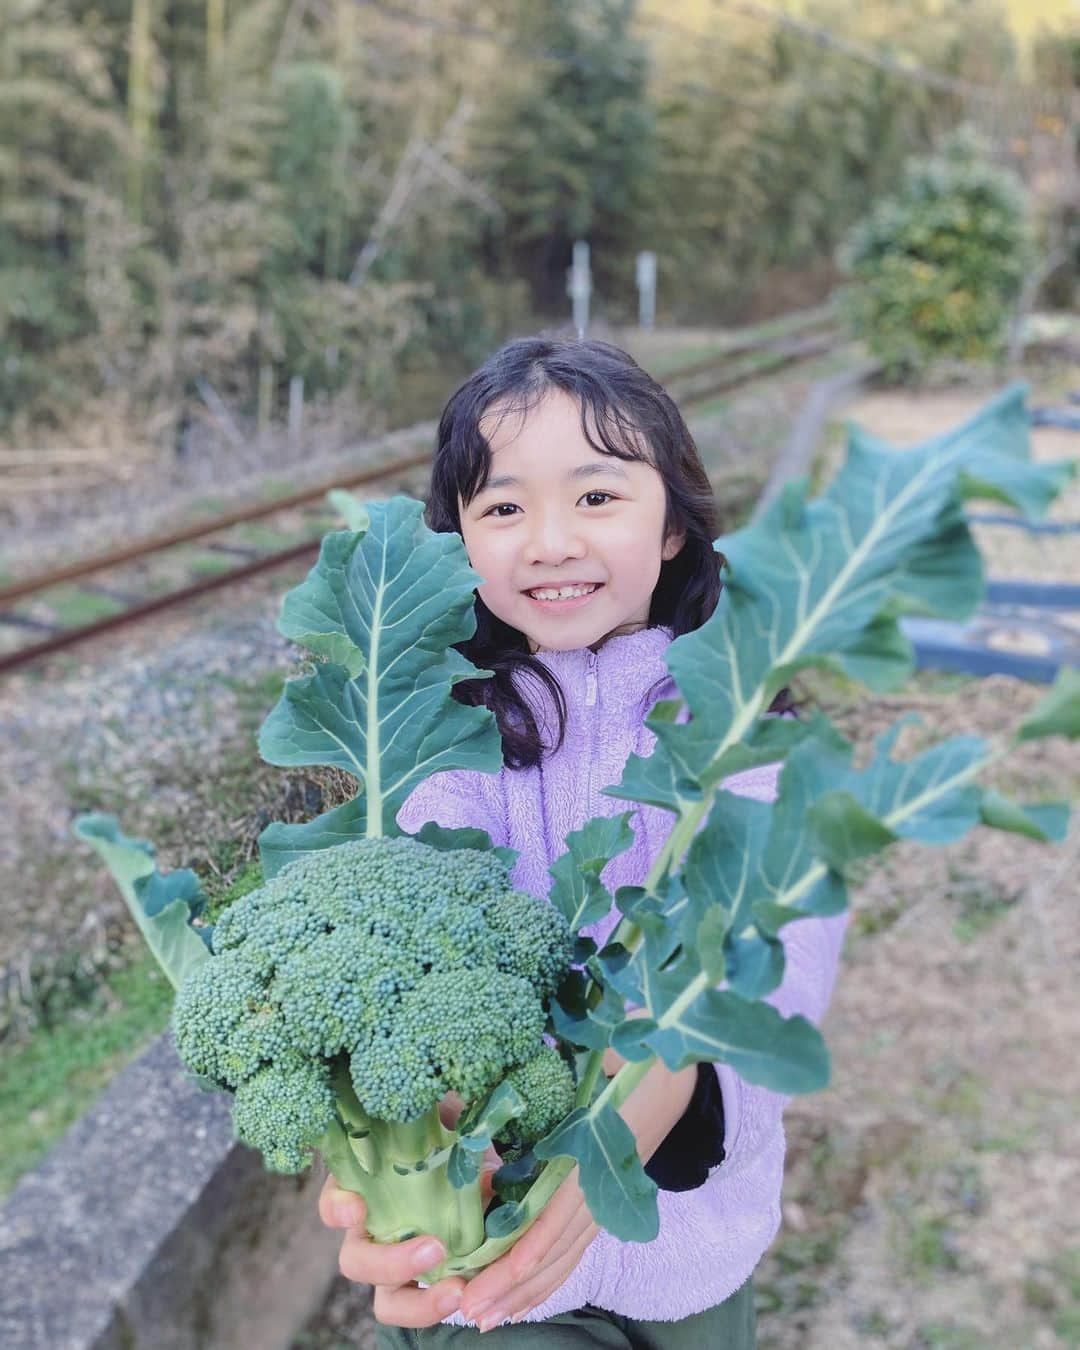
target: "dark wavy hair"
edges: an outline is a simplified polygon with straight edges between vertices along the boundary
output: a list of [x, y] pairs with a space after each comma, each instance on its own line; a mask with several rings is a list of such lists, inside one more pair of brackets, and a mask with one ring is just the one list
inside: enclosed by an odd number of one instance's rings
[[[493, 409], [501, 415], [526, 414], [554, 388], [571, 395], [580, 406], [582, 433], [597, 452], [648, 463], [658, 470], [666, 491], [665, 536], [684, 532], [686, 541], [676, 557], [662, 562], [646, 625], [671, 628], [674, 638], [699, 627], [712, 615], [722, 588], [719, 571], [725, 559], [712, 548], [717, 526], [713, 492], [693, 439], [672, 398], [624, 350], [603, 341], [535, 336], [511, 341], [488, 358], [452, 395], [441, 414], [426, 513], [427, 525], [436, 532], [460, 532], [459, 497], [467, 506], [487, 483], [492, 463], [491, 447], [479, 428], [484, 414]], [[546, 686], [558, 714], [557, 750], [565, 736], [566, 704], [556, 677], [529, 652], [526, 636], [497, 617], [476, 595], [476, 634], [456, 648], [477, 666], [494, 672], [494, 677], [455, 684], [452, 695], [462, 703], [487, 706], [495, 713], [508, 768], [524, 768], [539, 764], [545, 749], [533, 712], [512, 679], [518, 671]], [[770, 711], [786, 711], [792, 706], [786, 689], [774, 701]]]

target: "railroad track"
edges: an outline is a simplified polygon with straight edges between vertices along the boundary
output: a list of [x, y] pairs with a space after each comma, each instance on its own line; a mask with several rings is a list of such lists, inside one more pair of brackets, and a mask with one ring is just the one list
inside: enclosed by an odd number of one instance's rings
[[[330, 489], [380, 485], [380, 491], [405, 491], [422, 496], [431, 452], [418, 449], [382, 463], [346, 471], [289, 496], [261, 502], [167, 534], [160, 535], [0, 587], [0, 675], [216, 590], [317, 553], [321, 537], [338, 522], [324, 498]], [[663, 381], [681, 407], [692, 407], [826, 353], [839, 345], [842, 336], [826, 310], [813, 311], [784, 334], [761, 339], [737, 340], [715, 356], [667, 373]], [[395, 434], [395, 442], [411, 438], [408, 432]]]

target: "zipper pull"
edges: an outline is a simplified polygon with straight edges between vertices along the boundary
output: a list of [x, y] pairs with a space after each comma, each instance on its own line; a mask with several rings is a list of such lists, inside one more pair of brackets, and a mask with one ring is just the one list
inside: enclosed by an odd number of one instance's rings
[[597, 697], [597, 677], [596, 673], [597, 657], [594, 652], [590, 652], [586, 676], [586, 684], [585, 707], [591, 707], [595, 705]]

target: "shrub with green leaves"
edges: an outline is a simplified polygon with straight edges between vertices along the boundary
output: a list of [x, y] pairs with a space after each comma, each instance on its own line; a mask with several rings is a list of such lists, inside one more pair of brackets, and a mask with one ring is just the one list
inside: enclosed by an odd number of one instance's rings
[[[473, 632], [473, 574], [458, 536], [428, 532], [420, 504], [403, 497], [365, 505], [339, 497], [350, 528], [328, 535], [309, 577], [285, 597], [278, 627], [319, 659], [310, 672], [290, 681], [259, 734], [262, 756], [278, 766], [337, 765], [357, 778], [357, 796], [308, 822], [269, 825], [259, 841], [265, 882], [206, 928], [194, 875], [156, 871], [149, 846], [125, 839], [109, 818], [85, 818], [77, 828], [113, 869], [151, 946], [179, 989], [173, 1023], [179, 1051], [194, 1071], [236, 1094], [236, 1126], [276, 1167], [297, 1168], [317, 1148], [341, 1182], [366, 1197], [370, 1232], [384, 1240], [430, 1231], [447, 1243], [447, 1259], [427, 1277], [476, 1272], [516, 1242], [575, 1164], [594, 1219], [620, 1239], [647, 1242], [659, 1231], [656, 1193], [618, 1109], [658, 1057], [674, 1071], [699, 1062], [726, 1062], [748, 1081], [788, 1094], [818, 1090], [828, 1081], [828, 1052], [814, 1024], [764, 1001], [784, 979], [784, 925], [843, 911], [858, 864], [900, 839], [946, 845], [980, 824], [1047, 842], [1064, 837], [1067, 804], [1012, 802], [977, 780], [1015, 741], [1080, 733], [1080, 673], [1068, 669], [1020, 725], [995, 743], [955, 736], [901, 762], [892, 757], [902, 719], [861, 758], [820, 712], [805, 721], [765, 717], [773, 697], [803, 666], [829, 666], [879, 692], [900, 686], [914, 667], [899, 620], [906, 612], [966, 618], [983, 596], [983, 569], [962, 509], [966, 498], [990, 497], [1039, 518], [1076, 466], [1031, 462], [1023, 386], [1012, 387], [960, 427], [903, 453], [852, 430], [845, 466], [814, 501], [804, 478], [790, 483], [763, 518], [715, 543], [726, 559], [724, 589], [714, 616], [666, 650], [680, 697], [657, 704], [647, 720], [657, 739], [650, 757], [631, 756], [611, 796], [668, 810], [673, 827], [643, 884], [608, 893], [600, 873], [633, 840], [632, 810], [590, 821], [569, 835], [546, 898], [515, 893], [506, 873], [514, 858], [477, 830], [424, 829], [403, 838], [395, 815], [413, 787], [441, 768], [499, 769], [499, 737], [490, 711], [453, 700], [454, 683], [481, 676], [453, 647]], [[761, 803], [720, 789], [732, 773], [782, 759], [776, 802]], [[480, 1158], [493, 1140], [507, 1155], [486, 1210], [480, 1187]], [[615, 905], [623, 917], [602, 951], [580, 933]], [[456, 1126], [441, 1122], [437, 1101], [452, 1088], [465, 1104]], [[601, 1070], [609, 1046], [627, 1061], [608, 1081]], [[500, 1012], [509, 997], [522, 1011], [509, 1028]]]
[[996, 357], [1005, 341], [1011, 309], [1032, 259], [1023, 186], [1013, 173], [993, 165], [975, 138], [962, 131], [948, 140], [939, 155], [909, 161], [896, 195], [879, 201], [868, 217], [853, 229], [839, 251], [840, 263], [853, 279], [842, 292], [842, 306], [853, 329], [882, 361], [889, 375], [900, 378], [915, 377], [943, 358], [975, 363]]

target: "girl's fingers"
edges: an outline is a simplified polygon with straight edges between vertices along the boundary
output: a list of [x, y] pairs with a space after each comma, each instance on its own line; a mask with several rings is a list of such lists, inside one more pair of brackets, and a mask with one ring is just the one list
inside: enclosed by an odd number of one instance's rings
[[366, 1206], [362, 1197], [339, 1187], [334, 1177], [329, 1175], [321, 1190], [318, 1203], [318, 1211], [321, 1221], [329, 1228], [351, 1228], [361, 1226], [366, 1218]]
[[461, 1312], [471, 1320], [478, 1320], [478, 1311], [504, 1305], [517, 1295], [517, 1288], [522, 1281], [528, 1280], [580, 1241], [583, 1235], [591, 1230], [588, 1240], [598, 1231], [576, 1185], [569, 1179], [553, 1197], [538, 1219], [508, 1253], [493, 1263], [470, 1281]]
[[422, 1236], [403, 1243], [375, 1243], [361, 1228], [352, 1228], [345, 1234], [339, 1258], [339, 1267], [342, 1274], [351, 1281], [379, 1285], [403, 1285], [420, 1277], [443, 1259], [444, 1249], [437, 1239]]
[[574, 1270], [587, 1243], [579, 1242], [554, 1263], [545, 1263], [541, 1272], [533, 1279], [513, 1287], [504, 1300], [493, 1305], [476, 1319], [479, 1327], [485, 1331], [503, 1323], [508, 1318], [519, 1319], [548, 1298], [561, 1286]]
[[510, 1253], [507, 1268], [511, 1283], [511, 1288], [532, 1278], [537, 1272], [558, 1260], [569, 1250], [577, 1245], [584, 1234], [591, 1229], [591, 1236], [598, 1231], [590, 1213], [585, 1208], [559, 1229], [557, 1237], [544, 1243], [529, 1244], [519, 1252], [517, 1245]]
[[457, 1309], [464, 1281], [458, 1276], [424, 1289], [411, 1285], [376, 1287], [372, 1306], [376, 1319], [385, 1325], [418, 1328], [434, 1325]]
[[493, 1145], [489, 1145], [482, 1160], [479, 1181], [482, 1207], [486, 1208], [493, 1196], [493, 1177], [502, 1165], [502, 1160]]

